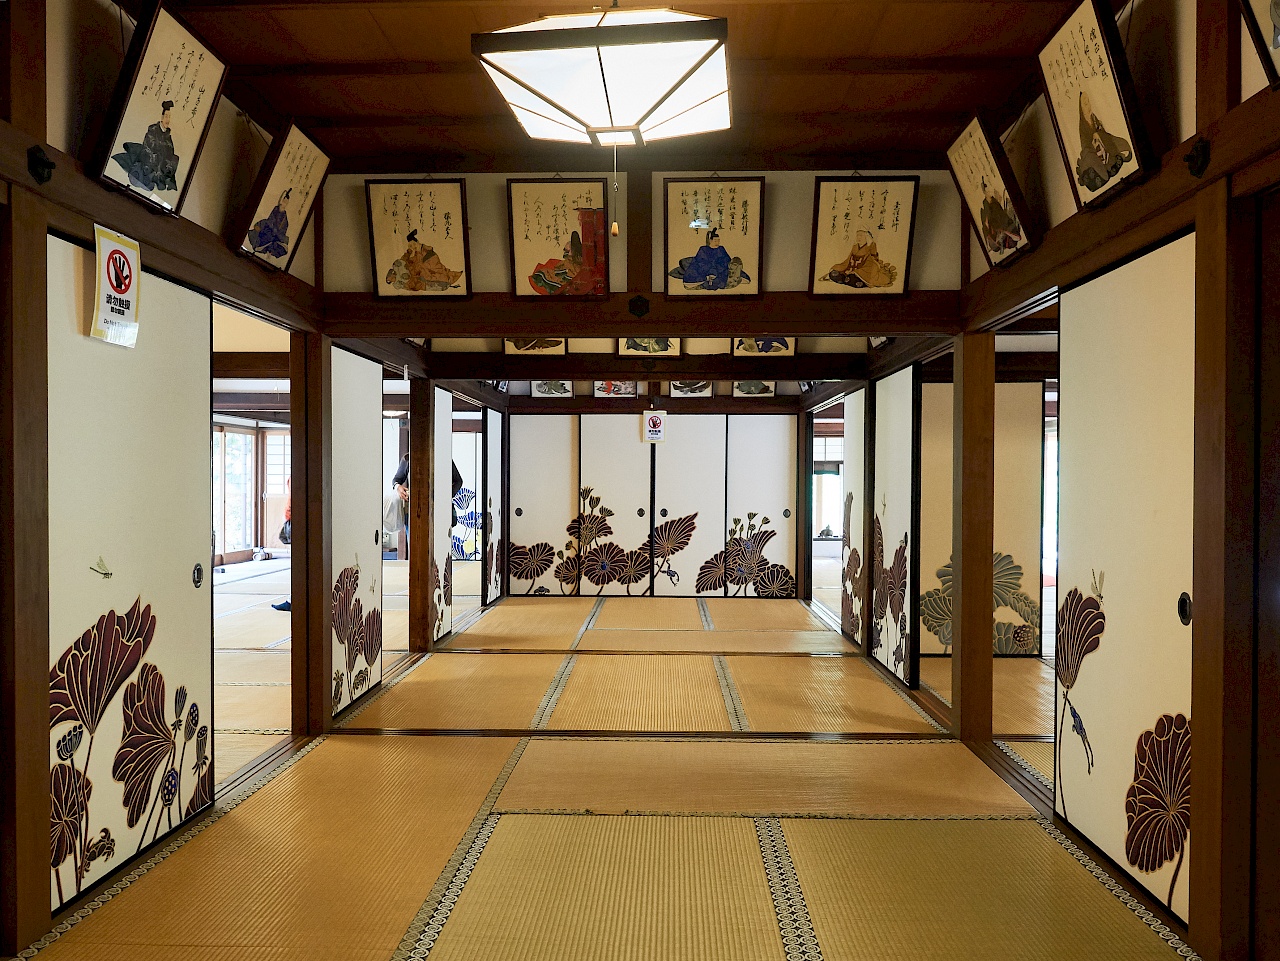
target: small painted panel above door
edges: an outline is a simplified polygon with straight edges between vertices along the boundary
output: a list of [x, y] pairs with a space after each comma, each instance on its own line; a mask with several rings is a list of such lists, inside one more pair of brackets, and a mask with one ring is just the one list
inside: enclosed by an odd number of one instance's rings
[[615, 414], [583, 414], [581, 420], [579, 516], [577, 531], [580, 592], [585, 595], [606, 594], [644, 594], [650, 591], [650, 560], [648, 552], [640, 549], [649, 541], [652, 519], [652, 445], [642, 442], [639, 416]]

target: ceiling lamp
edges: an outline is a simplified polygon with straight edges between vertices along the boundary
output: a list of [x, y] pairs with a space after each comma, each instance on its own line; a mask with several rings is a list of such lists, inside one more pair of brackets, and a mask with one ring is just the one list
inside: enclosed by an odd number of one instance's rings
[[662, 8], [620, 10], [615, 8], [585, 14], [550, 16], [490, 33], [472, 34], [472, 49], [527, 133], [536, 139], [610, 146], [630, 145], [730, 128], [730, 114], [726, 52], [727, 20]]

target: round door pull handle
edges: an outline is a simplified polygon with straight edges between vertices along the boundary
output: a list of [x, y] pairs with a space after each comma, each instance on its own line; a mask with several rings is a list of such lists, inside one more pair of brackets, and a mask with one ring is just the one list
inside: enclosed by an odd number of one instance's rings
[[660, 510], [660, 516], [664, 518], [668, 517], [668, 510], [664, 508]]
[[784, 509], [783, 514], [784, 518], [788, 518], [792, 515], [790, 509]]
[[194, 567], [192, 573], [192, 581], [195, 588], [199, 589], [202, 585], [204, 578], [203, 564], [197, 563]]
[[374, 544], [377, 545], [381, 543], [381, 532], [375, 528], [374, 535]]
[[514, 509], [514, 514], [518, 517], [523, 516], [523, 509], [518, 507]]
[[1193, 610], [1192, 597], [1185, 591], [1180, 594], [1177, 604], [1177, 608], [1179, 619], [1184, 626], [1189, 626], [1193, 618]]
[[637, 511], [637, 517], [645, 517], [645, 512], [644, 508], [638, 508]]

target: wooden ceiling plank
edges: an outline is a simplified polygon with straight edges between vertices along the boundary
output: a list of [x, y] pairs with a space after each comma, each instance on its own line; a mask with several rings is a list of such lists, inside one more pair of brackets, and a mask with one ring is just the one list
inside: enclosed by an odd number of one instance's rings
[[867, 355], [863, 353], [816, 353], [777, 357], [761, 356], [747, 357], [724, 354], [695, 354], [673, 358], [595, 353], [575, 353], [556, 356], [511, 355], [500, 353], [460, 353], [438, 352], [428, 355], [427, 376], [487, 380], [523, 380], [555, 378], [583, 381], [603, 379], [647, 380], [698, 379], [720, 381], [756, 379], [798, 381], [863, 380], [867, 371]]

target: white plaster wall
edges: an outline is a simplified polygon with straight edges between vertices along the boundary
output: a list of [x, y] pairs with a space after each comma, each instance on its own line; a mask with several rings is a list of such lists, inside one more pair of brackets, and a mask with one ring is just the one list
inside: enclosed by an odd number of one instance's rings
[[290, 348], [290, 336], [287, 330], [243, 313], [229, 306], [214, 301], [213, 308], [213, 351], [218, 352], [288, 352]]

